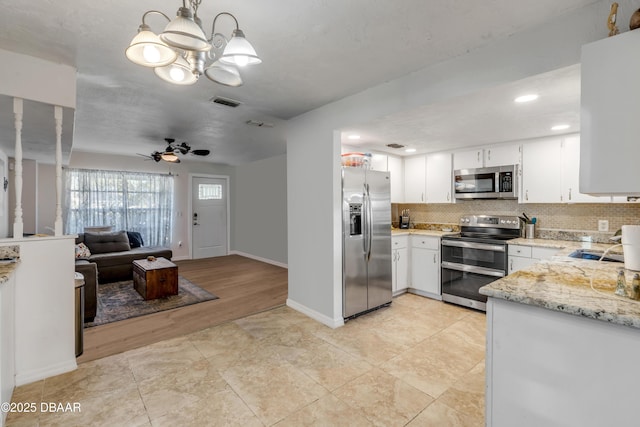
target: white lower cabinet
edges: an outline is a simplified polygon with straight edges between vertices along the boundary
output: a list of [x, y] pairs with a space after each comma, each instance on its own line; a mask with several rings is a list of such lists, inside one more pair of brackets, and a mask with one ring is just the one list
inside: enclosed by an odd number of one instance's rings
[[408, 245], [409, 239], [408, 235], [392, 236], [392, 290], [394, 295], [406, 291], [409, 285], [408, 281], [409, 259], [409, 249]]
[[413, 292], [423, 296], [427, 296], [432, 298], [441, 299], [440, 268], [440, 238], [431, 236], [411, 235], [411, 287]]
[[508, 246], [508, 275], [522, 269], [526, 268], [535, 263], [541, 260], [550, 258], [556, 254], [560, 249], [556, 248], [536, 247], [521, 245], [509, 245]]

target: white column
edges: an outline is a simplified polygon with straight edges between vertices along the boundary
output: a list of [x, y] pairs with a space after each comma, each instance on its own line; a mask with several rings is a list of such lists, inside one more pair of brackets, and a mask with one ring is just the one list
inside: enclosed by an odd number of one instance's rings
[[21, 137], [23, 118], [23, 100], [20, 98], [14, 98], [14, 110], [16, 137], [15, 146], [15, 167], [14, 169], [15, 175], [14, 179], [15, 183], [15, 199], [16, 203], [15, 210], [15, 215], [13, 227], [13, 234], [14, 238], [23, 238], [23, 221], [22, 198], [22, 146]]
[[55, 236], [61, 236], [63, 233], [62, 208], [62, 156], [61, 141], [62, 129], [63, 109], [59, 106], [54, 106], [54, 112], [56, 127], [56, 207], [55, 230]]

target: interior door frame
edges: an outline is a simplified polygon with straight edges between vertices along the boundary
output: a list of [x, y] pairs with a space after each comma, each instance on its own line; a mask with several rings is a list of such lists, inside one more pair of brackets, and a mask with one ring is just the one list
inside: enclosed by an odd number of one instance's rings
[[231, 219], [230, 210], [231, 201], [230, 194], [230, 177], [227, 175], [217, 175], [194, 173], [189, 173], [188, 216], [187, 218], [189, 226], [188, 225], [189, 247], [189, 259], [193, 259], [193, 205], [193, 192], [194, 178], [202, 178], [221, 179], [225, 182], [224, 187], [227, 196], [226, 209], [227, 246], [226, 251], [228, 255], [230, 252], [230, 242], [231, 238], [230, 227], [230, 217]]

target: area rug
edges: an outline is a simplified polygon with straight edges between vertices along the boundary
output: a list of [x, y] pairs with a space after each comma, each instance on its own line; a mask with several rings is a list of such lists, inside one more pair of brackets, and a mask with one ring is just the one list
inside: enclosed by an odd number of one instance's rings
[[97, 313], [94, 321], [85, 323], [85, 328], [92, 327], [112, 322], [145, 315], [216, 299], [218, 297], [199, 287], [183, 277], [179, 275], [178, 280], [179, 294], [173, 296], [145, 301], [139, 293], [134, 289], [132, 280], [116, 282], [98, 285], [97, 308]]

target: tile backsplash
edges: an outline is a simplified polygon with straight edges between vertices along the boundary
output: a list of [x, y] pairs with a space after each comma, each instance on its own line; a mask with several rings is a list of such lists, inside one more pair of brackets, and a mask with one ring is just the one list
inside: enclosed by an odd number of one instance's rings
[[[410, 209], [411, 225], [421, 228], [420, 224], [457, 224], [461, 215], [474, 214], [503, 215], [520, 215], [524, 212], [530, 217], [537, 217], [537, 234], [543, 238], [548, 234], [550, 239], [559, 232], [568, 232], [576, 236], [584, 235], [592, 236], [595, 241], [606, 240], [624, 225], [640, 225], [640, 203], [564, 204], [519, 204], [517, 200], [469, 200], [451, 204], [392, 204], [392, 211], [393, 223], [397, 225], [399, 213], [404, 209]], [[609, 233], [598, 233], [598, 220], [609, 220]]]

